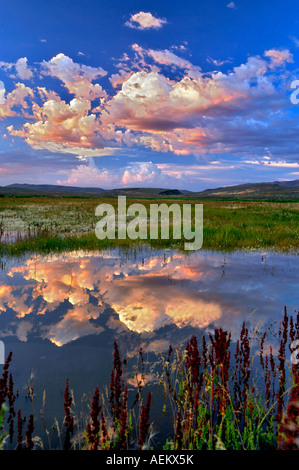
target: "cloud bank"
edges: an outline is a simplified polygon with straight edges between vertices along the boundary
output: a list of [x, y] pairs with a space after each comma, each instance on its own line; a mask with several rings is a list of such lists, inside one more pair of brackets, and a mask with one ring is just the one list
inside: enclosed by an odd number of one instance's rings
[[[149, 162], [136, 162], [118, 170], [100, 169], [87, 162], [87, 158], [113, 154], [121, 149], [144, 149], [163, 154], [171, 154], [183, 158], [189, 155], [210, 160], [225, 154], [247, 161], [261, 161], [266, 154], [273, 162], [293, 162], [298, 160], [299, 141], [296, 121], [292, 117], [292, 106], [289, 99], [288, 83], [291, 77], [288, 66], [293, 63], [293, 56], [288, 49], [270, 49], [259, 55], [248, 57], [247, 61], [224, 73], [218, 70], [204, 73], [199, 66], [167, 49], [157, 50], [144, 48], [135, 43], [115, 64], [116, 72], [110, 74], [99, 65], [93, 67], [77, 62], [62, 52], [32, 68], [25, 57], [13, 64], [1, 62], [0, 66], [9, 76], [13, 72], [16, 78], [13, 89], [7, 92], [3, 83], [0, 87], [0, 119], [6, 123], [7, 137], [24, 140], [32, 149], [51, 152], [59, 154], [68, 153], [80, 158], [80, 163], [72, 169], [67, 178], [59, 178], [60, 183], [74, 184], [85, 180], [91, 184], [106, 182], [126, 184], [160, 181], [165, 183], [166, 168]], [[142, 12], [132, 16], [131, 20], [139, 22], [140, 28], [160, 27], [166, 22]], [[47, 86], [50, 80], [55, 81], [55, 88]], [[31, 87], [19, 80], [30, 80]], [[11, 117], [19, 120], [10, 122]]]

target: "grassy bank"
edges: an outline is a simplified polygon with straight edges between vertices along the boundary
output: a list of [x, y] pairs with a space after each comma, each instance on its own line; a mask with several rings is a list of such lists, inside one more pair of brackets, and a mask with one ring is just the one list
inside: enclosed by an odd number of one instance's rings
[[[0, 199], [0, 229], [1, 243], [0, 250], [2, 254], [21, 254], [27, 252], [45, 252], [83, 249], [94, 250], [116, 246], [129, 246], [146, 243], [156, 247], [170, 247], [183, 248], [184, 240], [173, 240], [171, 236], [169, 240], [150, 240], [148, 235], [148, 240], [117, 240], [98, 240], [95, 235], [94, 228], [99, 218], [95, 217], [95, 207], [102, 203], [110, 203], [117, 209], [118, 200], [114, 198], [97, 199], [79, 198], [12, 197]], [[166, 199], [127, 199], [127, 208], [131, 203], [143, 203], [149, 212], [149, 205], [165, 203], [191, 204], [202, 203], [204, 216], [203, 241], [203, 248], [221, 251], [229, 251], [237, 249], [271, 249], [283, 251], [297, 251], [299, 244], [299, 203], [293, 202], [212, 201]]]
[[[114, 355], [110, 383], [104, 390], [96, 389], [89, 403], [89, 412], [84, 415], [78, 412], [70, 384], [67, 378], [63, 400], [57, 401], [57, 407], [64, 411], [64, 420], [59, 422], [54, 415], [51, 421], [45, 422], [44, 415], [46, 403], [44, 390], [42, 408], [39, 415], [36, 411], [34, 390], [29, 386], [29, 392], [33, 405], [33, 411], [25, 422], [14, 387], [14, 379], [10, 371], [12, 353], [7, 358], [0, 381], [0, 444], [2, 448], [29, 449], [44, 448], [43, 438], [35, 432], [37, 420], [42, 420], [44, 433], [51, 449], [51, 430], [58, 436], [54, 448], [82, 450], [134, 450], [138, 449], [185, 450], [297, 450], [299, 433], [299, 365], [289, 362], [293, 341], [299, 340], [299, 314], [294, 318], [288, 315], [286, 311], [275, 331], [265, 330], [249, 332], [244, 322], [238, 339], [232, 340], [230, 333], [219, 328], [202, 337], [200, 341], [193, 335], [184, 347], [174, 349], [170, 346], [167, 354], [157, 354], [156, 367], [150, 366], [155, 379], [146, 385], [146, 362], [140, 349], [137, 363], [129, 379], [125, 361], [121, 357], [116, 343], [114, 343]], [[166, 421], [169, 430], [167, 438], [161, 436], [159, 427], [153, 418], [154, 406], [158, 404], [155, 415], [159, 417], [158, 422]], [[163, 396], [162, 403], [156, 401], [158, 392]], [[157, 447], [155, 436], [159, 436], [161, 444]], [[135, 379], [135, 388], [131, 385]]]

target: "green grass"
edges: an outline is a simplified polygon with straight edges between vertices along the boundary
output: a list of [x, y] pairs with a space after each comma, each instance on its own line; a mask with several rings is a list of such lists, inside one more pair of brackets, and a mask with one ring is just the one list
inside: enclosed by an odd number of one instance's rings
[[[1, 240], [0, 253], [5, 254], [16, 255], [28, 252], [41, 252], [62, 251], [82, 249], [93, 250], [119, 246], [128, 247], [146, 243], [154, 247], [183, 249], [185, 239], [173, 240], [171, 236], [169, 240], [117, 240], [105, 240], [101, 241], [96, 238], [94, 230], [96, 224], [99, 219], [95, 217], [95, 209], [98, 204], [109, 203], [117, 208], [118, 198], [101, 198], [95, 199], [77, 198], [18, 197], [20, 198], [1, 198], [0, 203], [0, 228], [3, 233]], [[287, 252], [293, 252], [298, 250], [299, 220], [299, 202], [225, 201], [207, 201], [179, 199], [145, 199], [139, 200], [127, 198], [127, 207], [131, 204], [138, 202], [144, 204], [148, 210], [151, 203], [156, 203], [203, 204], [204, 223], [203, 232], [203, 249], [222, 251], [230, 251], [238, 249], [269, 249]], [[8, 234], [8, 239], [4, 238], [4, 234]]]

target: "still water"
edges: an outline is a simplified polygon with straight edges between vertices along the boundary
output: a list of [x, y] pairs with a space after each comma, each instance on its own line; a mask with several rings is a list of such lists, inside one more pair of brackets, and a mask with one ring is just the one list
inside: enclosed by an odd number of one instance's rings
[[[298, 256], [259, 252], [237, 252], [225, 254], [202, 251], [186, 254], [165, 250], [157, 251], [143, 249], [139, 251], [74, 252], [58, 255], [2, 259], [0, 290], [0, 339], [5, 343], [5, 352], [14, 351], [11, 369], [20, 392], [19, 407], [33, 407], [26, 396], [26, 385], [30, 377], [38, 400], [46, 389], [47, 403], [46, 415], [51, 425], [54, 417], [63, 416], [63, 394], [67, 377], [76, 396], [91, 395], [97, 385], [101, 387], [108, 385], [112, 363], [113, 341], [117, 341], [123, 358], [133, 358], [142, 346], [143, 353], [149, 357], [158, 352], [166, 352], [170, 344], [174, 346], [187, 343], [192, 334], [199, 335], [220, 327], [231, 331], [233, 336], [239, 334], [240, 327], [244, 321], [252, 328], [281, 321], [285, 305], [290, 315], [296, 314], [299, 306], [299, 293]], [[150, 372], [146, 378], [151, 380]]]

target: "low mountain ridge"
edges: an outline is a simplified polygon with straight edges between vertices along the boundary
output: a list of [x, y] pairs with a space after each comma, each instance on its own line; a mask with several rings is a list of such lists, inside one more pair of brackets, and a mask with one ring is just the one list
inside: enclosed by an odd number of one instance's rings
[[22, 196], [83, 197], [116, 197], [120, 195], [124, 195], [130, 198], [181, 198], [226, 200], [227, 199], [264, 200], [299, 200], [299, 179], [291, 181], [280, 181], [256, 183], [249, 183], [231, 186], [222, 187], [200, 191], [192, 191], [167, 188], [123, 188], [107, 189], [92, 187], [83, 187], [56, 185], [38, 184], [12, 184], [0, 187], [0, 195], [5, 196]]

